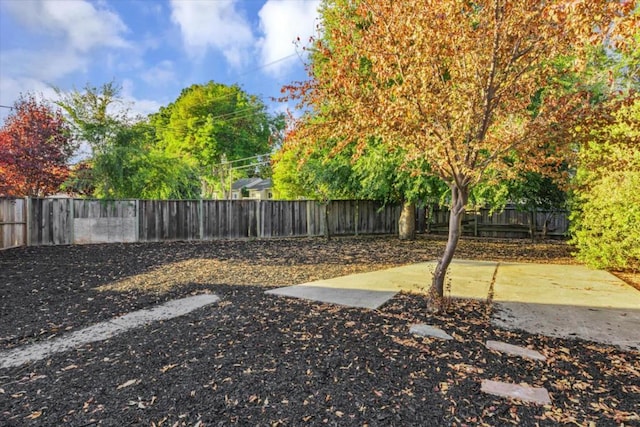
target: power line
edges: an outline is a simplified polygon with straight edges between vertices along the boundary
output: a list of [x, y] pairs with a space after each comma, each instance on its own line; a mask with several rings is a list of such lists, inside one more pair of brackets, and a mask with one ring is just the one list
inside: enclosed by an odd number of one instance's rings
[[[252, 74], [257, 71], [268, 67], [284, 61], [291, 58], [295, 56], [299, 56], [298, 51], [293, 53], [285, 56], [259, 66], [243, 73], [238, 74], [237, 77], [241, 77], [246, 76]], [[211, 100], [210, 102], [215, 102], [236, 96], [240, 93], [236, 92], [232, 92], [227, 94]], [[276, 98], [273, 96], [267, 96], [270, 98]], [[246, 94], [250, 97], [255, 95]], [[203, 86], [206, 84], [196, 84]], [[231, 87], [234, 85], [225, 85]], [[215, 84], [221, 84], [220, 82]], [[263, 97], [265, 95], [260, 95]]]
[[253, 106], [238, 110], [216, 116], [211, 117], [212, 120], [224, 119], [225, 118], [237, 115], [244, 112], [254, 110], [260, 109], [263, 107], [258, 105], [257, 106]]
[[[261, 112], [259, 111], [250, 111], [253, 110], [259, 110], [261, 109], [260, 105], [255, 107], [251, 107], [233, 112], [223, 114], [211, 117], [212, 120], [216, 120], [223, 119], [226, 121], [230, 121], [239, 120], [256, 116], [259, 116]], [[155, 128], [162, 131], [167, 130], [182, 130], [182, 128], [175, 126], [163, 126], [151, 125]], [[201, 117], [204, 119], [208, 119], [208, 117]], [[265, 117], [269, 113], [265, 113]], [[240, 114], [245, 113], [247, 114]]]
[[257, 163], [248, 165], [240, 166], [229, 168], [229, 169], [234, 171], [239, 170], [250, 169], [254, 168], [254, 169], [262, 165], [266, 165], [269, 163], [267, 162], [259, 162], [261, 163]]
[[234, 160], [221, 163], [222, 164], [229, 164], [247, 160], [255, 159], [256, 158], [271, 157], [271, 154], [267, 153], [265, 154], [264, 154], [248, 157]]
[[247, 75], [252, 74], [256, 71], [260, 70], [284, 61], [295, 56], [299, 56], [298, 52], [294, 52], [294, 53], [288, 55], [277, 59], [272, 61], [268, 63], [263, 64], [257, 67], [247, 71], [238, 75], [238, 77], [241, 77]]
[[0, 105], [0, 108], [14, 109], [14, 107], [4, 105]]

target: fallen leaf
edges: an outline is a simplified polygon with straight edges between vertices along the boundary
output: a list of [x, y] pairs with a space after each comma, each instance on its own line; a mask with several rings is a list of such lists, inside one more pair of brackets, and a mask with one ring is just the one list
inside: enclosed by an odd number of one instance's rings
[[131, 379], [133, 380], [129, 380], [122, 384], [118, 386], [117, 385], [117, 390], [128, 387], [135, 384], [139, 382], [139, 380], [137, 379]]
[[42, 414], [42, 411], [37, 411], [33, 412], [25, 418], [34, 420], [35, 419], [39, 418]]
[[178, 366], [177, 364], [169, 364], [164, 366], [159, 370], [163, 373], [164, 373]]

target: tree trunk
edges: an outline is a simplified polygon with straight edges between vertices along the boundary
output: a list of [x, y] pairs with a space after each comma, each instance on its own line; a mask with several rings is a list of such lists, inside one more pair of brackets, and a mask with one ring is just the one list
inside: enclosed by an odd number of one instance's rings
[[453, 256], [462, 231], [462, 220], [469, 193], [468, 185], [460, 188], [452, 184], [451, 191], [451, 205], [449, 222], [448, 239], [444, 252], [438, 263], [434, 272], [431, 290], [431, 296], [439, 300], [443, 298], [445, 277]]
[[399, 220], [399, 239], [404, 240], [414, 240], [416, 235], [415, 227], [416, 219], [416, 212], [415, 203], [404, 202], [402, 208], [401, 214]]
[[535, 235], [537, 227], [536, 220], [536, 212], [535, 208], [531, 210], [530, 215], [530, 235], [532, 242], [535, 242]]
[[547, 238], [549, 224], [554, 215], [554, 213], [546, 213], [542, 231], [543, 240]]

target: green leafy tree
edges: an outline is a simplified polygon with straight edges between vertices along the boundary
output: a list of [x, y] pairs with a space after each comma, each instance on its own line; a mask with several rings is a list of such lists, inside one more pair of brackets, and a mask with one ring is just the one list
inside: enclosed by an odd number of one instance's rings
[[331, 200], [356, 198], [360, 188], [359, 183], [355, 181], [349, 154], [345, 152], [332, 156], [328, 147], [317, 146], [313, 149], [303, 153], [297, 147], [289, 145], [276, 153], [273, 157], [273, 164], [274, 196], [281, 199], [290, 199], [304, 198], [326, 202]]
[[95, 195], [102, 198], [119, 199], [133, 198], [154, 199], [193, 199], [199, 197], [199, 185], [196, 167], [185, 159], [173, 157], [156, 146], [154, 128], [144, 121], [128, 126], [124, 126], [117, 131], [107, 149], [94, 156], [93, 168], [103, 177], [95, 191]]
[[323, 201], [348, 198], [374, 200], [392, 204], [402, 204], [404, 208], [400, 220], [400, 238], [413, 238], [415, 233], [415, 219], [416, 203], [434, 203], [440, 201], [446, 191], [444, 183], [430, 173], [428, 166], [420, 159], [408, 163], [401, 148], [389, 150], [387, 146], [372, 138], [365, 150], [359, 153], [355, 153], [355, 144], [333, 155], [332, 151], [333, 145], [326, 143], [313, 146], [288, 144], [274, 156], [274, 182], [275, 194], [277, 198], [293, 199], [301, 197]]
[[93, 167], [90, 160], [83, 160], [70, 167], [69, 177], [66, 180], [61, 186], [62, 190], [75, 195], [83, 197], [90, 197], [94, 195], [96, 189], [95, 186], [96, 179], [95, 181], [93, 174]]
[[121, 88], [113, 81], [97, 87], [87, 84], [82, 91], [76, 90], [67, 93], [57, 90], [59, 99], [56, 103], [64, 109], [77, 141], [87, 143], [91, 149], [91, 157], [77, 172], [68, 183], [69, 188], [76, 188], [84, 193], [92, 191], [93, 196], [101, 198], [199, 198], [199, 182], [196, 163], [188, 157], [184, 158], [166, 151], [158, 142], [155, 127], [144, 120], [131, 118], [121, 95]]
[[78, 143], [83, 142], [89, 145], [93, 153], [99, 153], [108, 149], [110, 144], [117, 133], [125, 126], [131, 122], [126, 106], [121, 97], [121, 88], [114, 80], [97, 87], [87, 84], [82, 90], [74, 89], [67, 93], [58, 88], [54, 88], [58, 97], [56, 104], [66, 112], [68, 121], [72, 129], [74, 138]]
[[353, 163], [354, 179], [360, 183], [359, 196], [366, 199], [380, 200], [386, 203], [398, 204], [402, 205], [402, 211], [399, 220], [399, 238], [404, 239], [411, 239], [415, 238], [416, 206], [424, 204], [431, 205], [441, 202], [447, 192], [447, 188], [443, 181], [434, 175], [426, 161], [420, 158], [414, 159], [409, 159], [405, 150], [401, 147], [390, 148], [379, 139], [372, 138], [364, 151]]
[[230, 86], [212, 82], [205, 84], [196, 84], [184, 89], [176, 100], [151, 117], [151, 123], [156, 129], [160, 147], [171, 156], [187, 157], [195, 162], [199, 168], [204, 192], [209, 195], [215, 192], [229, 188], [229, 179], [236, 179], [241, 176], [246, 176], [247, 171], [229, 174], [229, 162], [266, 153], [270, 150], [271, 143], [277, 142], [278, 136], [283, 126], [283, 119], [279, 116], [274, 117], [268, 113], [266, 105], [256, 96], [247, 94], [237, 85]]

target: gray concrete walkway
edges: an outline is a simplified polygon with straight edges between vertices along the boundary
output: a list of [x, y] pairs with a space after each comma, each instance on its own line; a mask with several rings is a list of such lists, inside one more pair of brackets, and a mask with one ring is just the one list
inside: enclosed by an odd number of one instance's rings
[[[533, 264], [454, 260], [451, 265], [446, 294], [460, 298], [487, 299], [492, 287], [494, 306], [494, 324], [503, 328], [520, 329], [535, 333], [564, 338], [581, 338], [619, 346], [624, 349], [640, 349], [640, 292], [609, 273], [576, 265]], [[379, 271], [346, 276], [267, 291], [271, 294], [373, 309], [378, 308], [400, 291], [426, 292], [430, 284], [430, 277], [436, 262], [416, 264]]]
[[201, 294], [168, 302], [148, 309], [139, 310], [59, 337], [45, 342], [39, 342], [7, 351], [0, 352], [0, 368], [5, 368], [19, 366], [26, 363], [43, 359], [54, 353], [70, 350], [92, 342], [103, 341], [133, 328], [140, 327], [155, 321], [170, 319], [184, 315], [194, 310], [218, 301], [219, 297], [208, 294]]

